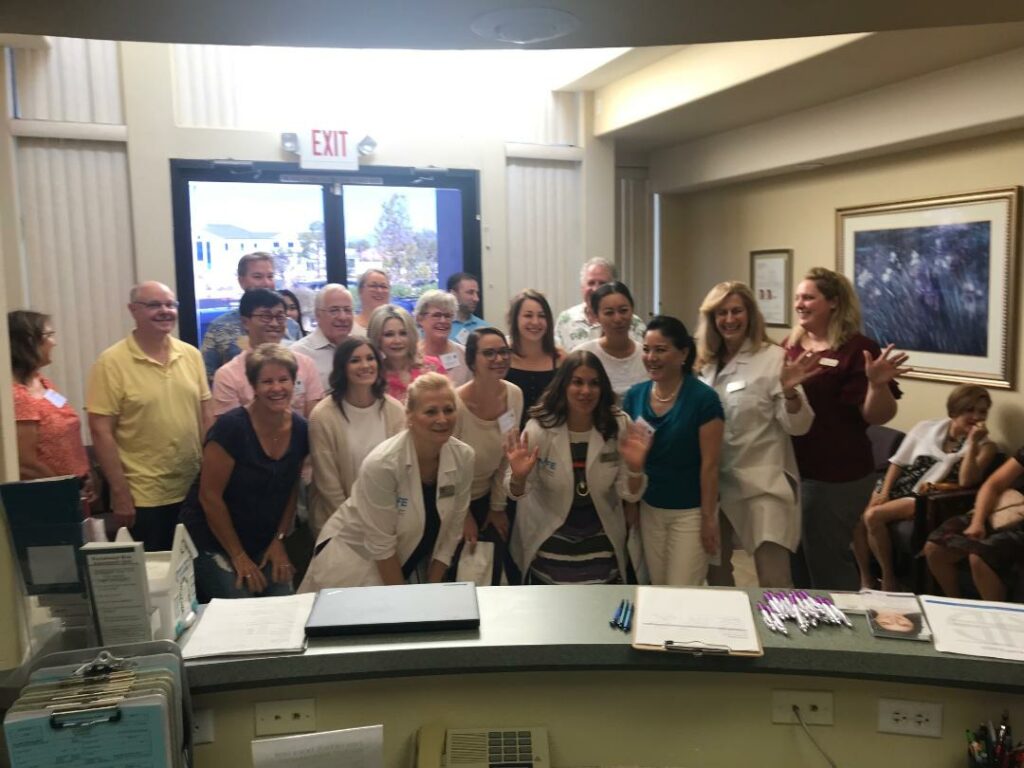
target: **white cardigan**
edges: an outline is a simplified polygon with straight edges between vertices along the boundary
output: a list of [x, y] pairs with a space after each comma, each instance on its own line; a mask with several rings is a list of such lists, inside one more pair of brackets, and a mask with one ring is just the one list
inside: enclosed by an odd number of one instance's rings
[[[571, 507], [575, 485], [568, 428], [566, 424], [546, 429], [532, 418], [527, 424], [525, 431], [530, 449], [539, 448], [539, 460], [527, 479], [523, 496], [516, 497], [511, 492], [511, 469], [506, 472], [506, 488], [510, 498], [519, 499], [510, 547], [513, 558], [525, 576], [540, 546], [564, 524]], [[622, 501], [639, 501], [646, 489], [647, 479], [644, 475], [637, 493], [629, 493], [628, 469], [618, 453], [618, 437], [606, 442], [595, 428], [591, 433], [587, 451], [586, 479], [594, 505], [606, 534], [613, 545], [621, 575], [626, 573], [626, 528]], [[620, 413], [617, 417], [620, 437], [631, 423], [627, 415]]]
[[[330, 517], [317, 540], [317, 546], [327, 542], [313, 559], [298, 591], [307, 592], [332, 587], [377, 585], [382, 584], [376, 562], [396, 555], [403, 564], [411, 555], [422, 538], [425, 522], [425, 512], [419, 468], [411, 433], [407, 429], [377, 446], [364, 461], [350, 497]], [[462, 535], [464, 518], [469, 505], [474, 459], [473, 449], [455, 438], [450, 438], [440, 450], [436, 502], [441, 525], [431, 558], [449, 564]]]
[[[351, 434], [352, 426], [344, 417], [334, 400], [329, 395], [315, 406], [309, 417], [309, 433], [310, 453], [313, 469], [312, 484], [310, 488], [309, 521], [314, 533], [318, 534], [328, 519], [350, 495], [356, 478], [352, 476], [350, 452], [350, 440], [359, 440], [360, 436]], [[405, 410], [403, 405], [389, 395], [385, 395], [383, 407], [384, 428], [385, 436], [389, 438], [397, 434], [405, 428]]]

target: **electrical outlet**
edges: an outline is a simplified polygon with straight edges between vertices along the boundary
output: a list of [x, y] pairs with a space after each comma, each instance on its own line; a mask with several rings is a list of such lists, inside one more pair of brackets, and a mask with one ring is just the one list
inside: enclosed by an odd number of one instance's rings
[[798, 706], [801, 716], [806, 724], [821, 725], [834, 725], [833, 693], [829, 691], [810, 691], [772, 690], [772, 723], [795, 724], [799, 722], [793, 710], [793, 706]]
[[194, 710], [192, 719], [193, 729], [193, 743], [197, 744], [210, 743], [214, 741], [214, 713], [212, 709], [206, 708]]
[[878, 701], [878, 731], [897, 734], [941, 738], [942, 732], [942, 705], [938, 703], [888, 699], [883, 698]]
[[255, 704], [255, 736], [269, 736], [285, 734], [312, 732], [316, 730], [315, 715], [315, 699], [301, 699], [297, 700], [261, 702]]

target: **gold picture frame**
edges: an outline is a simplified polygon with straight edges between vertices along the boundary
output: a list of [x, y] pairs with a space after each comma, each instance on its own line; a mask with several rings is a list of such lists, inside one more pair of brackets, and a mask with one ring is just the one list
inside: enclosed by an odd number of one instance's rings
[[750, 254], [750, 286], [766, 323], [767, 327], [787, 328], [791, 325], [792, 287], [792, 263], [793, 251], [789, 249], [754, 250]]
[[1014, 387], [1021, 202], [1020, 186], [962, 194], [843, 208], [836, 212], [837, 269], [851, 280], [860, 300], [864, 333], [882, 345], [892, 343], [909, 354], [913, 371], [907, 377], [1009, 389]]

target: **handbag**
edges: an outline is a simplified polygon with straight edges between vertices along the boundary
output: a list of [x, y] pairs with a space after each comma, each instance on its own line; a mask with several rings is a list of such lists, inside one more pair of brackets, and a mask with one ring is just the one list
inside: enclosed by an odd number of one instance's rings
[[1024, 494], [1015, 489], [1008, 489], [1001, 494], [992, 513], [989, 518], [989, 524], [993, 531], [998, 531], [1016, 527], [1024, 523]]

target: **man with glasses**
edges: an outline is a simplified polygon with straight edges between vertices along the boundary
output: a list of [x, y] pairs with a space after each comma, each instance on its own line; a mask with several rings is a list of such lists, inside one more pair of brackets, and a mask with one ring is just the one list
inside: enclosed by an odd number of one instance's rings
[[[239, 305], [239, 309], [242, 325], [248, 337], [250, 347], [219, 368], [214, 375], [212, 390], [214, 415], [218, 417], [235, 407], [248, 405], [252, 401], [254, 393], [246, 375], [246, 360], [252, 350], [265, 343], [281, 344], [287, 317], [284, 296], [263, 287], [245, 291]], [[294, 344], [290, 349], [294, 354], [298, 367], [291, 403], [292, 411], [307, 419], [315, 404], [325, 395], [314, 360], [296, 350]]]
[[101, 353], [89, 374], [86, 397], [89, 424], [97, 459], [110, 487], [114, 519], [119, 525], [128, 527], [133, 537], [148, 551], [170, 550], [179, 509], [199, 469], [203, 437], [213, 420], [212, 404], [202, 357], [196, 348], [171, 336], [178, 318], [178, 303], [171, 289], [158, 282], [146, 282], [132, 288], [128, 308], [135, 322], [134, 332]]
[[352, 334], [354, 313], [352, 295], [343, 285], [328, 282], [315, 296], [315, 312], [317, 327], [314, 331], [293, 344], [290, 349], [313, 359], [324, 391], [329, 390], [329, 379], [333, 365], [334, 351], [338, 345]]
[[456, 316], [453, 320], [449, 336], [450, 339], [464, 346], [470, 332], [487, 324], [484, 320], [474, 314], [480, 302], [479, 280], [473, 275], [467, 272], [457, 272], [448, 277], [447, 284], [448, 292], [455, 297], [457, 304]]
[[[248, 339], [238, 310], [234, 309], [220, 315], [211, 322], [202, 340], [201, 349], [207, 373], [208, 381], [212, 382], [216, 370], [244, 350], [253, 347]], [[245, 292], [256, 288], [263, 288], [271, 290], [275, 289], [275, 272], [273, 255], [267, 252], [257, 251], [244, 256], [239, 260], [237, 270], [239, 285]], [[285, 339], [301, 339], [301, 331], [297, 323], [289, 318], [286, 325]]]

